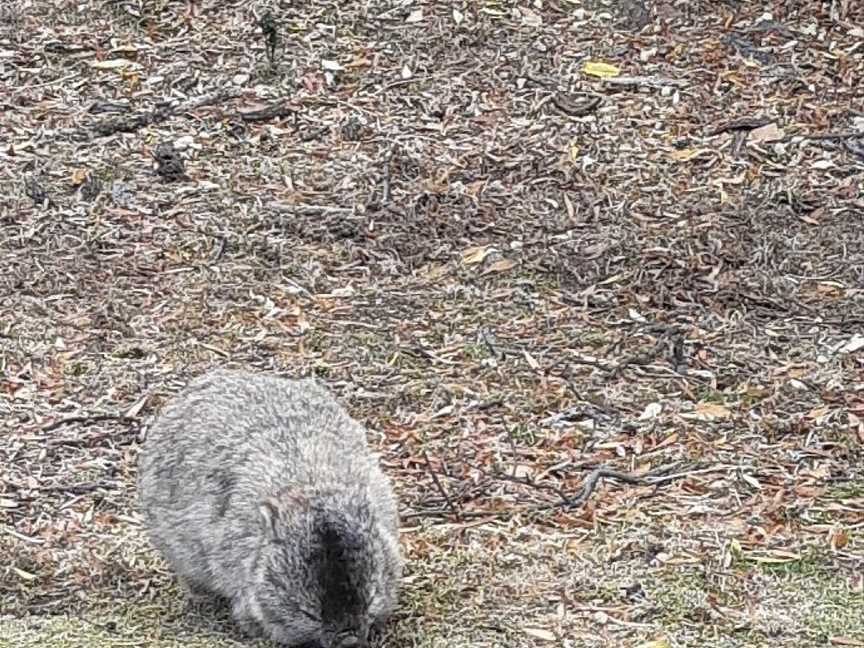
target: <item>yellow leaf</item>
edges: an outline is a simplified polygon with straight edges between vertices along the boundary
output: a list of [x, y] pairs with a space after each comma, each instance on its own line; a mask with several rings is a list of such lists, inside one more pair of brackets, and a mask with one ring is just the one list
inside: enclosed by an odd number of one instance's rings
[[77, 186], [82, 184], [87, 178], [87, 170], [83, 168], [78, 168], [73, 171], [71, 179], [73, 185]]
[[524, 630], [525, 633], [533, 637], [544, 641], [548, 641], [552, 642], [557, 641], [555, 634], [548, 630], [543, 629], [539, 628], [525, 627]]
[[807, 418], [813, 420], [818, 420], [823, 419], [828, 416], [831, 412], [831, 408], [826, 406], [811, 409], [806, 415]]
[[586, 74], [603, 78], [616, 77], [620, 75], [620, 69], [613, 65], [601, 62], [586, 62], [583, 68], [583, 72]]
[[487, 274], [495, 272], [502, 272], [512, 268], [517, 264], [511, 260], [506, 258], [502, 258], [492, 263], [484, 270], [482, 274]]
[[608, 278], [598, 283], [597, 285], [602, 286], [611, 284], [616, 283], [622, 279], [626, 275], [619, 273]]
[[570, 539], [565, 542], [565, 547], [568, 552], [575, 554], [583, 554], [585, 549], [583, 543], [578, 540], [574, 539]]
[[782, 550], [773, 550], [764, 554], [756, 555], [751, 554], [746, 556], [746, 559], [754, 562], [770, 564], [780, 564], [798, 561], [802, 557], [798, 554]]
[[704, 154], [711, 154], [710, 150], [705, 148], [699, 149], [688, 148], [686, 149], [676, 150], [670, 153], [669, 156], [676, 161], [686, 162], [696, 158]]
[[665, 638], [656, 640], [650, 641], [643, 643], [637, 645], [636, 648], [671, 648], [671, 643]]
[[466, 265], [481, 263], [491, 251], [490, 246], [478, 246], [474, 247], [469, 247], [462, 252], [462, 262]]
[[430, 264], [421, 268], [420, 272], [425, 279], [429, 280], [436, 280], [447, 274], [448, 268], [446, 264]]
[[16, 567], [12, 567], [12, 569], [18, 576], [24, 580], [30, 581], [35, 580], [37, 576], [29, 572], [23, 570]]
[[717, 403], [711, 402], [703, 402], [697, 404], [693, 411], [701, 416], [710, 419], [721, 419], [728, 418], [731, 413], [729, 409]]

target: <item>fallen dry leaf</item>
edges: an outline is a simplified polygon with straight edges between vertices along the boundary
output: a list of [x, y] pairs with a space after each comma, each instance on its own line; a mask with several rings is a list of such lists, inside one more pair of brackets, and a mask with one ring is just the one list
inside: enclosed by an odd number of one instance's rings
[[683, 418], [695, 418], [705, 420], [723, 419], [728, 418], [731, 414], [730, 410], [724, 406], [716, 402], [706, 401], [697, 404], [694, 408], [693, 412], [682, 414]]
[[835, 529], [830, 532], [828, 538], [830, 547], [835, 551], [841, 550], [849, 544], [850, 539], [850, 535], [848, 531], [844, 529]]
[[758, 143], [765, 143], [780, 140], [785, 137], [785, 132], [777, 127], [776, 123], [772, 122], [763, 126], [750, 131], [748, 138], [751, 142]]
[[462, 263], [466, 265], [471, 265], [483, 262], [488, 255], [495, 249], [490, 246], [473, 246], [463, 250], [461, 255]]
[[668, 155], [674, 160], [682, 162], [686, 162], [701, 156], [709, 156], [714, 154], [713, 150], [705, 148], [688, 148], [686, 149], [674, 150]]
[[556, 635], [552, 632], [548, 630], [539, 628], [530, 627], [526, 627], [522, 630], [531, 637], [545, 641], [557, 641]]
[[492, 273], [501, 272], [509, 270], [516, 266], [516, 262], [510, 259], [502, 258], [490, 264], [482, 273], [484, 275]]
[[583, 68], [583, 72], [586, 74], [603, 78], [615, 77], [620, 75], [620, 68], [614, 65], [602, 62], [586, 62]]
[[744, 552], [744, 558], [753, 562], [771, 564], [782, 564], [801, 560], [801, 555], [797, 553], [781, 550], [771, 550], [757, 553], [753, 552]]
[[129, 67], [141, 67], [136, 62], [121, 58], [116, 59], [111, 59], [91, 62], [90, 65], [93, 68], [103, 70], [117, 70]]
[[87, 169], [81, 168], [77, 168], [72, 171], [71, 181], [74, 186], [81, 185], [87, 179], [88, 173]]
[[658, 639], [650, 641], [639, 644], [634, 648], [671, 648], [671, 644], [667, 638]]

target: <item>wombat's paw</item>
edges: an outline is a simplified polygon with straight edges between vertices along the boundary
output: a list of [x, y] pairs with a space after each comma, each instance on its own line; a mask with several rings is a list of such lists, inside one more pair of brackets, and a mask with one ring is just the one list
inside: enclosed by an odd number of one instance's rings
[[262, 638], [264, 634], [259, 624], [255, 620], [250, 617], [239, 618], [234, 616], [234, 621], [241, 634], [248, 639], [257, 639]]
[[249, 638], [253, 639], [262, 637], [264, 634], [260, 625], [251, 614], [246, 601], [240, 599], [233, 602], [232, 607], [232, 618], [242, 634]]

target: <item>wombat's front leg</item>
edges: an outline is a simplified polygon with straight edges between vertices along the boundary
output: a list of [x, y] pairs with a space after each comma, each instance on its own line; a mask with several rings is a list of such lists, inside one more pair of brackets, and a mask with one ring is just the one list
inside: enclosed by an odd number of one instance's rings
[[213, 593], [208, 589], [206, 587], [184, 577], [178, 576], [178, 581], [186, 597], [192, 602], [198, 604], [205, 602], [213, 597]]
[[231, 602], [231, 606], [232, 616], [235, 622], [244, 634], [251, 638], [256, 638], [262, 636], [262, 630], [257, 620], [260, 616], [260, 612], [255, 598], [244, 591], [241, 591], [234, 596]]

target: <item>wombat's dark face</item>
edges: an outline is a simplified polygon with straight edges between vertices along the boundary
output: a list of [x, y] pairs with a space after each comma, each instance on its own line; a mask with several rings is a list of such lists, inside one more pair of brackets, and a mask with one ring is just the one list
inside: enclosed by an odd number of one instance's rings
[[322, 581], [319, 566], [313, 563], [297, 564], [293, 559], [296, 555], [296, 545], [283, 552], [277, 544], [264, 558], [258, 586], [255, 593], [256, 603], [252, 607], [258, 614], [256, 619], [266, 634], [275, 641], [285, 645], [303, 648], [363, 648], [367, 645], [370, 622], [366, 613], [365, 596], [336, 588], [327, 590], [327, 580]]
[[253, 610], [262, 629], [274, 640], [289, 646], [308, 648], [361, 648], [367, 645], [369, 629], [372, 622], [370, 610], [377, 598], [376, 574], [380, 563], [371, 532], [363, 522], [346, 517], [342, 511], [313, 507], [301, 509], [301, 515], [290, 515], [277, 504], [270, 502], [262, 508], [265, 543], [256, 566]]

